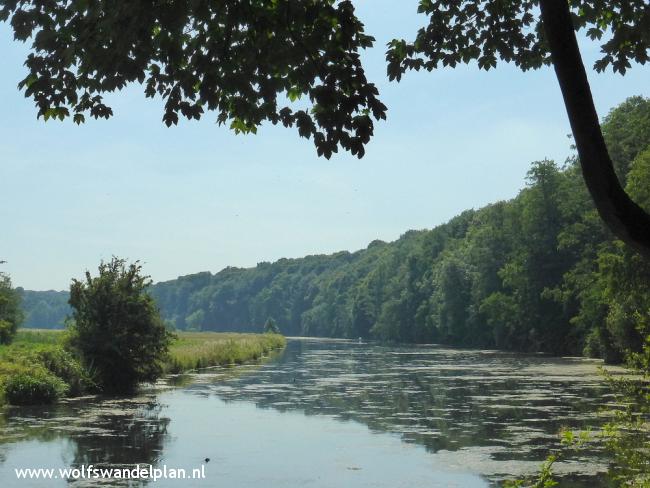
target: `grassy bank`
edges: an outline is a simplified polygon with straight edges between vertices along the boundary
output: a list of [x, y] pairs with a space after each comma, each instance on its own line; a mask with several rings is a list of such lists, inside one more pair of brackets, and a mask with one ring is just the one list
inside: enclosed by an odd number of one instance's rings
[[252, 360], [257, 360], [271, 351], [285, 346], [287, 340], [281, 335], [275, 334], [207, 333], [181, 333], [171, 346], [169, 358], [164, 367], [166, 373], [179, 373], [212, 366], [240, 364]]
[[63, 396], [80, 394], [92, 388], [92, 381], [80, 362], [62, 346], [63, 336], [62, 331], [44, 330], [20, 330], [11, 345], [0, 345], [0, 405], [5, 403], [20, 404], [50, 403]]
[[[7, 346], [0, 346], [0, 405], [7, 403], [18, 404], [50, 403], [61, 397], [77, 395], [95, 390], [91, 375], [74, 356], [63, 348], [64, 332], [57, 330], [24, 329], [19, 331], [13, 343]], [[211, 366], [239, 364], [260, 358], [273, 350], [284, 347], [286, 340], [282, 335], [273, 334], [200, 333], [181, 332], [171, 345], [169, 356], [163, 367], [165, 373], [178, 373]]]

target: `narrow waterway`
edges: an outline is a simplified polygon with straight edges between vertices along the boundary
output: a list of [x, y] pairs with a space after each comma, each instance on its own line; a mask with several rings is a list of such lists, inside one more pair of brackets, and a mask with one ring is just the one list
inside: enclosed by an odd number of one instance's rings
[[[598, 412], [611, 398], [593, 360], [450, 349], [433, 346], [410, 347], [384, 346], [343, 341], [291, 339], [283, 352], [259, 365], [212, 370], [181, 378], [171, 378], [131, 399], [91, 398], [69, 400], [52, 407], [11, 407], [0, 418], [0, 478], [3, 486], [137, 486], [142, 482], [90, 479], [63, 479], [58, 469], [86, 466], [132, 469], [138, 463], [163, 470], [184, 469], [192, 479], [159, 479], [151, 486], [289, 487], [478, 487], [495, 485], [504, 477], [534, 472], [550, 450], [559, 447], [558, 433], [563, 427], [578, 428], [602, 423]], [[600, 474], [605, 468], [597, 448], [570, 456], [556, 467], [564, 486], [604, 486]], [[53, 480], [18, 479], [15, 470], [27, 468], [54, 468]]]

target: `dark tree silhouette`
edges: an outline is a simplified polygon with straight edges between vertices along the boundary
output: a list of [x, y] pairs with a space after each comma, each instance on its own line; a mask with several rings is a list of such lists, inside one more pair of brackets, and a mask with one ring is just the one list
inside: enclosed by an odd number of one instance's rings
[[387, 55], [389, 77], [399, 80], [405, 71], [422, 69], [433, 70], [441, 65], [453, 67], [460, 63], [478, 62], [479, 67], [488, 70], [496, 65], [498, 59], [514, 63], [523, 70], [534, 69], [553, 63], [562, 93], [580, 159], [583, 176], [600, 216], [614, 234], [645, 256], [650, 256], [650, 216], [625, 193], [616, 175], [604, 141], [574, 30], [585, 28], [590, 39], [605, 39], [601, 46], [602, 56], [594, 65], [595, 71], [602, 71], [611, 65], [614, 71], [624, 74], [631, 60], [644, 65], [648, 60], [650, 48], [650, 2], [642, 0], [421, 0], [419, 11], [429, 16], [429, 25], [418, 32], [415, 41], [411, 43], [401, 40], [392, 40]]
[[[581, 57], [571, 19], [571, 14], [566, 0], [542, 0], [540, 4], [542, 17], [554, 67], [564, 100], [579, 156], [584, 179], [600, 215], [616, 236], [650, 258], [650, 216], [625, 193], [615, 173], [613, 164], [605, 143], [594, 104], [586, 72]], [[645, 7], [645, 38], [650, 41], [650, 2]], [[647, 49], [640, 45], [638, 60], [644, 62], [647, 58]], [[620, 70], [624, 70], [626, 64], [622, 63]]]

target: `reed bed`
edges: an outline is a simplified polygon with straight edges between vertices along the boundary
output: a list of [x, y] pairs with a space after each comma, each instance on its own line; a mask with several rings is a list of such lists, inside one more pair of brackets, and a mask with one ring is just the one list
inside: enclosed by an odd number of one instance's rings
[[274, 350], [283, 348], [286, 344], [284, 336], [277, 334], [256, 334], [201, 332], [184, 332], [178, 334], [178, 338], [171, 344], [169, 357], [164, 366], [165, 373], [181, 373], [213, 366], [227, 366], [257, 360]]

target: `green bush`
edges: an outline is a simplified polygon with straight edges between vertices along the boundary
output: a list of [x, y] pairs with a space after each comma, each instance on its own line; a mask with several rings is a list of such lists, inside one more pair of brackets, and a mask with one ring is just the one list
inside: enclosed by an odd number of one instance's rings
[[56, 376], [63, 380], [68, 386], [68, 395], [73, 396], [77, 396], [87, 391], [93, 390], [95, 387], [94, 382], [88, 373], [81, 364], [72, 354], [61, 347], [49, 347], [39, 350], [36, 354], [39, 363]]
[[[13, 402], [17, 401], [21, 404], [49, 402], [50, 394], [43, 393], [41, 386], [37, 387], [39, 392], [31, 399], [31, 395], [25, 392], [26, 385], [35, 383], [31, 380], [27, 381], [24, 374], [30, 378], [37, 377], [37, 383], [54, 384], [59, 395], [64, 393], [68, 396], [76, 396], [95, 389], [94, 383], [88, 372], [84, 369], [79, 359], [61, 345], [48, 343], [24, 342], [17, 340], [12, 344], [8, 346], [0, 346], [0, 405], [8, 401]], [[6, 394], [7, 385], [14, 391], [15, 396], [10, 399]]]
[[151, 282], [148, 277], [141, 275], [141, 267], [136, 263], [127, 266], [125, 261], [114, 257], [109, 263], [102, 262], [99, 267], [99, 276], [93, 278], [88, 271], [84, 281], [73, 280], [70, 290], [70, 304], [73, 309], [73, 319], [69, 325], [70, 336], [69, 343], [80, 355], [86, 368], [91, 369], [99, 387], [108, 392], [118, 393], [131, 391], [141, 382], [153, 382], [163, 373], [163, 362], [167, 355], [170, 341], [173, 336], [166, 328], [152, 297], [146, 291]]
[[80, 361], [69, 351], [60, 345], [48, 344], [27, 344], [15, 343], [0, 352], [0, 361], [13, 363], [27, 369], [41, 366], [70, 385], [72, 395], [75, 390], [82, 390], [90, 386], [92, 382], [88, 373], [83, 367]]
[[19, 372], [10, 376], [7, 380], [4, 386], [4, 392], [6, 401], [11, 404], [18, 405], [24, 405], [47, 404], [52, 403], [67, 393], [68, 388], [65, 382], [48, 371], [43, 368], [36, 367], [30, 370]]

